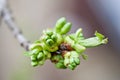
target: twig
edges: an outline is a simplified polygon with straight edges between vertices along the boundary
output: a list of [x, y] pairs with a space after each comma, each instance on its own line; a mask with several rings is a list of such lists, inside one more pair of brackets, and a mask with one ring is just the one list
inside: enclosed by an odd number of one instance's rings
[[1, 24], [2, 16], [2, 12], [6, 4], [6, 0], [0, 0], [0, 26]]
[[[2, 9], [1, 14], [3, 19], [7, 25], [9, 29], [13, 32], [13, 34], [18, 41], [19, 41], [20, 45], [28, 51], [29, 49], [30, 43], [23, 35], [21, 31], [22, 30], [19, 30], [17, 25], [15, 24], [14, 19], [11, 15], [9, 10], [6, 4]], [[3, 1], [4, 0], [2, 0], [2, 1]], [[5, 1], [6, 1], [7, 0], [5, 0]]]

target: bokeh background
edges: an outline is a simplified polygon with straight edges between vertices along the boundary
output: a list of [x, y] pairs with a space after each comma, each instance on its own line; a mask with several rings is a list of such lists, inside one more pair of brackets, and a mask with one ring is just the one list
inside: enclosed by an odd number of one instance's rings
[[95, 31], [96, 30], [105, 35], [109, 38], [109, 43], [106, 45], [100, 46], [95, 48], [87, 49], [86, 53], [89, 57], [87, 61], [82, 60], [81, 65], [77, 67], [74, 71], [68, 70], [60, 70], [55, 68], [53, 64], [49, 61], [46, 62], [45, 65], [34, 68], [30, 65], [30, 59], [23, 54], [25, 51], [19, 44], [18, 42], [13, 36], [12, 32], [8, 29], [6, 24], [2, 21], [2, 24], [0, 24], [0, 80], [120, 80], [120, 27], [120, 1], [118, 0], [9, 0], [9, 5], [12, 11], [12, 15], [15, 17], [15, 21], [21, 30], [22, 30], [25, 37], [32, 42], [40, 37], [42, 30], [46, 28], [50, 28], [54, 27], [56, 20], [63, 16], [67, 18], [67, 20], [73, 23], [73, 26], [71, 32], [75, 32], [79, 27], [83, 28], [83, 32], [86, 37], [92, 37]]

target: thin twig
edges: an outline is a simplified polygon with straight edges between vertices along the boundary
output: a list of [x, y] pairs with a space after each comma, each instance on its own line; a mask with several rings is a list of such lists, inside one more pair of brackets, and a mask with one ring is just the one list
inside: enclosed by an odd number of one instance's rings
[[0, 0], [0, 26], [1, 24], [2, 16], [2, 12], [6, 4], [6, 0]]
[[13, 34], [18, 41], [19, 41], [20, 45], [28, 51], [29, 49], [30, 43], [23, 35], [20, 29], [17, 28], [19, 27], [15, 24], [13, 16], [11, 16], [11, 14], [7, 6], [8, 5], [4, 6], [4, 7], [1, 13], [2, 15], [3, 20], [4, 20], [8, 27], [13, 33]]

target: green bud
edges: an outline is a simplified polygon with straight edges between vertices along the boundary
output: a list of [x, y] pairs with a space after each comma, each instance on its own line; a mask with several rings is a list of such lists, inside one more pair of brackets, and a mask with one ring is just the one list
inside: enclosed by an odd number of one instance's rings
[[61, 28], [65, 25], [66, 21], [67, 20], [63, 17], [59, 19], [56, 23], [55, 27], [55, 31], [58, 33], [60, 33]]
[[30, 45], [29, 50], [32, 50], [37, 48], [38, 49], [41, 51], [42, 49], [42, 45], [41, 47], [40, 43], [38, 43]]
[[48, 39], [46, 42], [46, 44], [50, 46], [54, 45], [54, 41], [52, 39]]
[[57, 34], [57, 44], [60, 45], [63, 41], [63, 37], [59, 34]]
[[81, 28], [77, 30], [75, 34], [76, 34], [76, 39], [79, 40], [84, 39], [83, 33], [82, 32], [82, 28]]
[[[70, 31], [72, 24], [68, 22], [66, 24], [66, 19], [63, 17], [56, 22], [55, 29], [53, 30], [48, 29], [43, 31], [43, 35], [41, 36], [40, 40], [35, 41], [29, 48], [29, 51], [24, 54], [30, 57], [32, 62], [31, 63], [32, 66], [43, 65], [46, 60], [49, 59], [54, 63], [57, 68], [64, 69], [68, 68], [72, 70], [73, 70], [77, 67], [76, 66], [80, 64], [80, 54], [84, 60], [86, 60], [88, 56], [82, 53], [87, 49], [85, 48], [100, 46], [98, 45], [105, 44], [108, 42], [108, 38], [104, 38], [106, 37], [100, 33], [99, 34], [96, 30], [95, 35], [95, 37], [90, 37], [92, 38], [85, 39], [83, 35], [82, 30], [81, 28], [76, 31], [76, 32], [69, 35], [62, 35], [68, 33]], [[69, 44], [67, 45], [62, 45], [62, 47], [66, 47], [65, 48], [61, 48], [61, 45], [62, 43]], [[60, 51], [61, 54], [57, 53], [56, 51]], [[64, 55], [63, 53], [65, 51]], [[72, 50], [71, 48], [72, 46]], [[62, 49], [66, 49], [64, 50]]]
[[50, 59], [51, 57], [51, 53], [49, 51], [43, 50], [43, 52], [45, 56], [46, 59]]
[[35, 54], [37, 55], [40, 51], [39, 49], [33, 49], [31, 52], [32, 55], [36, 55]]
[[55, 46], [50, 48], [49, 47], [48, 51], [53, 52], [57, 51], [58, 50], [58, 46]]
[[43, 34], [40, 38], [40, 40], [44, 42], [48, 40], [46, 39], [50, 39], [50, 36], [44, 35]]
[[70, 61], [67, 57], [66, 59], [65, 57], [64, 64], [67, 68], [68, 64], [70, 64]]
[[62, 28], [60, 34], [65, 34], [70, 31], [72, 24], [68, 22], [68, 23], [65, 24]]
[[54, 33], [51, 37], [51, 38], [55, 43], [57, 39], [57, 37]]
[[101, 40], [102, 40], [106, 37], [105, 36], [101, 34], [96, 31], [95, 34], [95, 36], [99, 38]]
[[48, 41], [46, 40], [50, 39], [50, 36], [45, 36], [44, 39], [44, 41]]
[[71, 56], [70, 59], [70, 63], [74, 63], [74, 60]]
[[44, 60], [42, 61], [41, 62], [40, 60], [39, 65], [43, 65], [44, 64]]
[[68, 52], [64, 54], [65, 59], [66, 58], [70, 58], [71, 54], [72, 53]]
[[74, 67], [78, 66], [75, 64], [77, 63], [72, 62], [74, 63], [69, 64], [72, 65]]
[[53, 31], [52, 31], [48, 29], [46, 30], [44, 30], [43, 33], [49, 36], [53, 35]]
[[69, 69], [74, 70], [76, 68], [71, 65], [68, 65], [68, 67]]
[[38, 62], [36, 60], [35, 62], [31, 62], [31, 65], [34, 67], [38, 65]]
[[74, 62], [78, 65], [80, 64], [80, 59], [78, 58], [74, 58]]
[[43, 52], [39, 52], [38, 56], [37, 54], [37, 59], [40, 60], [42, 60], [44, 56]]
[[74, 39], [73, 41], [69, 36], [66, 36], [64, 39], [65, 42], [69, 44], [73, 47], [75, 43]]
[[78, 58], [79, 57], [79, 53], [76, 52], [76, 51], [72, 51], [70, 52], [71, 54], [72, 59], [73, 57], [77, 57]]
[[49, 51], [50, 52], [54, 52], [58, 50], [58, 46], [49, 46], [44, 43], [42, 43], [43, 49]]
[[34, 43], [37, 44], [42, 42], [40, 40], [36, 40]]
[[51, 57], [51, 61], [55, 62], [53, 61], [58, 62], [60, 62], [58, 61], [63, 60], [62, 56], [60, 55], [55, 55]]
[[82, 32], [82, 28], [80, 28], [76, 31], [75, 35], [76, 33], [76, 37], [78, 37]]
[[32, 55], [31, 58], [32, 61], [36, 61], [37, 60], [37, 56], [36, 55]]
[[66, 69], [66, 66], [65, 68], [64, 63], [59, 63], [59, 62], [55, 64], [56, 67], [60, 69]]
[[46, 56], [47, 59], [50, 59], [51, 57], [51, 53], [48, 53]]
[[48, 47], [47, 44], [43, 42], [42, 44], [43, 50], [45, 50], [49, 49], [49, 45]]
[[76, 35], [75, 34], [71, 34], [69, 35], [70, 39], [71, 39], [75, 41], [76, 39]]
[[87, 49], [85, 47], [79, 44], [75, 44], [73, 47], [78, 53], [82, 53]]

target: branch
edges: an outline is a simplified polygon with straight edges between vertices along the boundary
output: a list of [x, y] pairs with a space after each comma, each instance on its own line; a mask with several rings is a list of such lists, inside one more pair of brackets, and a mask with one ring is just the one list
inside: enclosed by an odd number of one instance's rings
[[2, 13], [2, 12], [6, 4], [6, 0], [0, 0], [0, 23], [1, 25]]
[[[1, 13], [3, 19], [7, 25], [9, 29], [13, 32], [13, 34], [18, 41], [19, 41], [20, 45], [28, 51], [29, 49], [30, 43], [23, 35], [21, 30], [17, 28], [19, 27], [15, 24], [14, 19], [11, 15], [9, 10], [7, 6], [8, 5], [4, 5], [4, 7], [0, 10], [2, 10]], [[5, 0], [0, 0], [1, 1], [7, 1]]]

